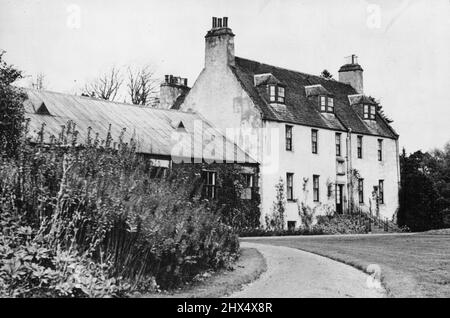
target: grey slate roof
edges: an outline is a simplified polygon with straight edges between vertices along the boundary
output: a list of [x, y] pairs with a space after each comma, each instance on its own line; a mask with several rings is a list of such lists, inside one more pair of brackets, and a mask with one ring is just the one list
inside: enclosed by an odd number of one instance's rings
[[[236, 56], [235, 61], [235, 66], [231, 68], [243, 87], [260, 111], [264, 120], [278, 121], [328, 129], [347, 131], [350, 127], [354, 133], [356, 133], [378, 136], [395, 139], [399, 137], [386, 120], [377, 114], [375, 122], [369, 123], [362, 119], [350, 104], [348, 96], [358, 94], [350, 85], [333, 80], [328, 80], [321, 77], [277, 67], [242, 58]], [[268, 101], [267, 93], [265, 89], [254, 86], [254, 75], [269, 73], [274, 76], [286, 86], [285, 97], [286, 110], [280, 112], [273, 108]], [[334, 96], [335, 115], [325, 114], [320, 113], [315, 102], [307, 98], [305, 91], [305, 86], [317, 85], [318, 83]]]
[[[169, 157], [177, 140], [172, 139], [181, 121], [190, 137], [194, 135], [194, 122], [202, 123], [203, 140], [199, 138], [192, 138], [194, 144], [187, 140], [181, 144], [188, 149], [195, 149], [193, 157], [214, 160], [221, 160], [224, 149], [234, 149], [234, 153], [230, 151], [225, 153], [225, 160], [234, 160], [236, 155], [240, 158], [247, 158], [248, 163], [256, 163], [253, 159], [227, 139], [206, 120], [198, 114], [194, 113], [144, 107], [128, 104], [112, 102], [94, 98], [30, 89], [23, 89], [29, 98], [24, 103], [26, 118], [29, 118], [29, 133], [31, 138], [36, 138], [44, 123], [44, 142], [49, 142], [52, 136], [56, 137], [60, 135], [62, 125], [67, 126], [69, 120], [74, 122], [79, 133], [78, 141], [81, 145], [86, 141], [89, 128], [91, 128], [91, 137], [98, 133], [100, 138], [105, 139], [111, 124], [111, 133], [113, 140], [117, 141], [123, 129], [127, 129], [122, 140], [126, 141], [133, 137], [138, 143], [138, 152], [148, 154]], [[217, 151], [213, 154], [201, 152], [205, 141], [211, 142], [212, 137]]]

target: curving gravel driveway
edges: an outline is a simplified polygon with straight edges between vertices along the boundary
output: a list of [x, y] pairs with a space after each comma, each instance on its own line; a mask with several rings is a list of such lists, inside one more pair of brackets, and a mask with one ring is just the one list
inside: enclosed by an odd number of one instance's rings
[[256, 248], [262, 253], [266, 260], [267, 264], [267, 271], [261, 275], [259, 279], [248, 285], [244, 286], [242, 290], [231, 295], [230, 297], [243, 298], [278, 298], [323, 297], [345, 297], [374, 298], [385, 297], [386, 293], [383, 289], [369, 288], [367, 282], [368, 275], [352, 267], [336, 261], [317, 255], [292, 248], [243, 242], [242, 247]]

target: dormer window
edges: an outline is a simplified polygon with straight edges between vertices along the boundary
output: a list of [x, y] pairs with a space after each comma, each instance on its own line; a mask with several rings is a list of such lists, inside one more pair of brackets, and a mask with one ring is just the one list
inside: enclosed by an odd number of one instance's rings
[[331, 113], [334, 113], [334, 99], [330, 97], [327, 98], [328, 102], [327, 111]]
[[270, 102], [285, 104], [285, 88], [281, 86], [277, 85], [269, 85], [269, 88]]
[[326, 112], [326, 97], [324, 96], [320, 96], [320, 108], [322, 112]]
[[374, 105], [369, 105], [365, 104], [364, 107], [364, 119], [366, 119], [375, 120], [376, 114], [376, 106]]
[[278, 94], [277, 99], [279, 103], [285, 103], [285, 88], [280, 86], [278, 88]]
[[334, 113], [334, 98], [325, 96], [319, 96], [320, 110], [322, 112]]

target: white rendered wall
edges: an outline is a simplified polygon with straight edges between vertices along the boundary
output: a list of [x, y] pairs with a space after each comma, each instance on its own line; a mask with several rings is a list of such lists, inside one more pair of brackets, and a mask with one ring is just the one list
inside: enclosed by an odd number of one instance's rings
[[[384, 204], [379, 205], [380, 216], [391, 220], [398, 208], [398, 192], [399, 188], [398, 169], [398, 156], [396, 144], [396, 140], [374, 136], [363, 135], [363, 159], [357, 159], [357, 134], [352, 134], [352, 162], [353, 168], [359, 172], [360, 177], [364, 179], [364, 204], [360, 205], [357, 192], [357, 184], [355, 184], [355, 202], [356, 206], [360, 206], [367, 213], [372, 206], [372, 212], [375, 212], [376, 201], [372, 198], [373, 187], [378, 185], [380, 179], [384, 180]], [[378, 162], [378, 139], [383, 139], [383, 160]]]

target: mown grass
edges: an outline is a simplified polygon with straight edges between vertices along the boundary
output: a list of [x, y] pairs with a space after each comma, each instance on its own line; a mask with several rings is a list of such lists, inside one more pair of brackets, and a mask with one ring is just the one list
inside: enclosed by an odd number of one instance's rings
[[353, 235], [331, 236], [309, 236], [270, 238], [247, 238], [241, 240], [251, 242], [291, 247], [314, 253], [334, 259], [353, 266], [365, 271], [369, 264], [377, 264], [381, 267], [382, 281], [391, 297], [450, 297], [450, 234], [415, 233], [415, 234], [385, 235]]

